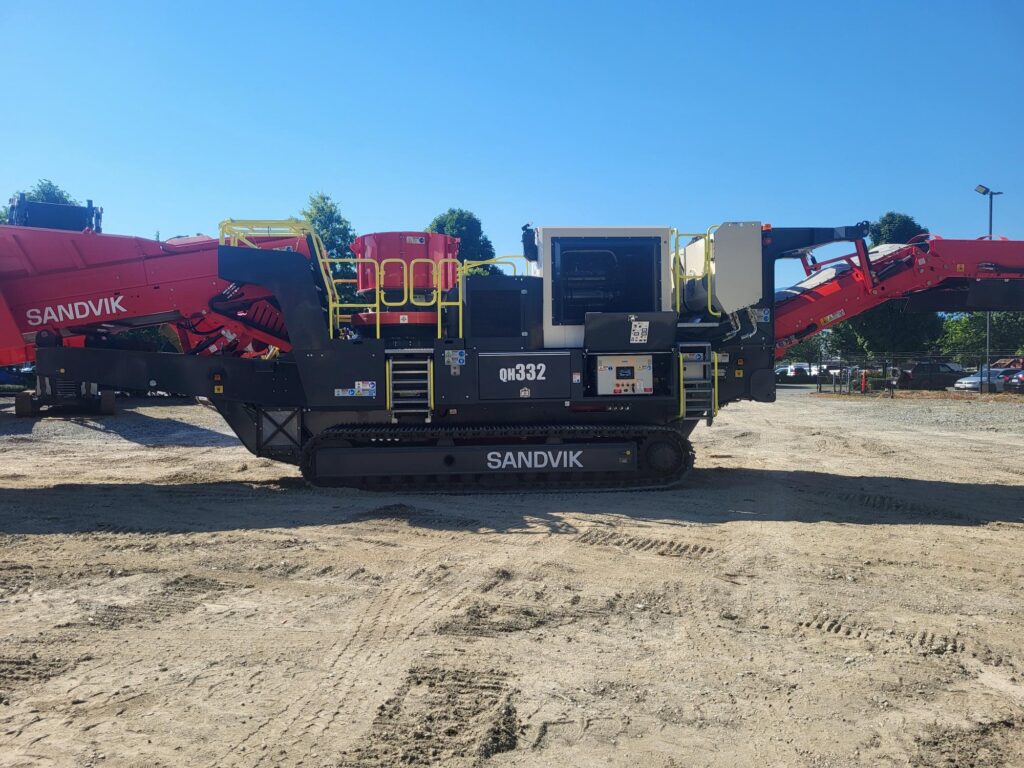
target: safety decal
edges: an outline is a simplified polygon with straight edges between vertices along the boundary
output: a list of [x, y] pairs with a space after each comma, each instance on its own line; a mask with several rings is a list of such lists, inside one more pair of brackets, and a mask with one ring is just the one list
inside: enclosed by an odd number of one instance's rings
[[845, 316], [845, 309], [841, 309], [829, 314], [822, 318], [821, 319], [819, 324], [823, 326], [835, 321]]
[[334, 393], [335, 397], [368, 397], [372, 398], [376, 397], [376, 381], [356, 381], [353, 388], [335, 388]]

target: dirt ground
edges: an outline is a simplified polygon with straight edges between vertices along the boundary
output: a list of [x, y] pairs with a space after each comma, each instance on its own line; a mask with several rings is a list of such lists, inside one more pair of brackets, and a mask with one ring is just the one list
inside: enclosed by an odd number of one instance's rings
[[306, 488], [291, 468], [254, 458], [238, 445], [214, 413], [200, 405], [140, 400], [115, 418], [15, 420], [8, 399], [0, 410], [0, 766], [655, 766], [1024, 766], [1024, 400], [999, 402], [820, 398], [788, 390], [775, 405], [741, 404], [725, 408], [715, 426], [694, 432], [698, 465], [686, 489], [671, 492], [541, 495], [401, 496]]

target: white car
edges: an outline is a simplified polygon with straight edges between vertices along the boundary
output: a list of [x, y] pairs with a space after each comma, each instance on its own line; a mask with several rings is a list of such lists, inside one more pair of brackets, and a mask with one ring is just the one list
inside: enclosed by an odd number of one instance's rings
[[[987, 371], [987, 380], [986, 389], [991, 392], [1000, 392], [1004, 391], [1006, 382], [1010, 375], [1018, 371], [1012, 369], [994, 368]], [[983, 373], [979, 372], [968, 376], [964, 377], [956, 381], [953, 388], [957, 390], [975, 391], [979, 391]]]

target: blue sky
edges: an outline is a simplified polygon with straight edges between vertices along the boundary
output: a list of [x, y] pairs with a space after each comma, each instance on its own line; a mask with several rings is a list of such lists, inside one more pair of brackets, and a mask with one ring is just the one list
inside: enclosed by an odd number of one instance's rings
[[222, 217], [280, 218], [297, 213], [310, 191], [324, 190], [334, 196], [359, 232], [423, 228], [439, 210], [466, 206], [480, 216], [499, 253], [517, 252], [520, 225], [673, 225], [692, 231], [725, 220], [762, 220], [778, 226], [838, 226], [900, 209], [946, 237], [976, 237], [987, 228], [985, 200], [972, 190], [979, 182], [1006, 193], [996, 201], [996, 232], [1024, 239], [1024, 3], [1006, 2], [696, 3], [600, 2], [118, 3], [4, 3], [0, 9], [0, 50], [6, 68], [0, 192], [15, 191], [44, 176], [105, 207], [106, 231], [149, 236], [213, 231]]

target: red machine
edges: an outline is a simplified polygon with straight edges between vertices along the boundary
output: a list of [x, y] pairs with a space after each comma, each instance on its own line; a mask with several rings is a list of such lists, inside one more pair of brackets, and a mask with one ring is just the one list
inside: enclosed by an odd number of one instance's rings
[[[366, 304], [368, 310], [354, 314], [351, 319], [354, 326], [371, 326], [377, 322], [376, 312], [380, 312], [380, 325], [385, 326], [414, 325], [433, 325], [438, 321], [434, 294], [439, 290], [442, 294], [457, 285], [459, 239], [444, 234], [417, 232], [386, 232], [359, 236], [350, 247], [357, 257], [356, 272], [356, 291], [364, 299], [379, 296], [379, 306], [376, 300]], [[384, 291], [377, 293], [378, 284]]]
[[[45, 343], [74, 346], [134, 327], [170, 323], [175, 329], [186, 354], [228, 353], [246, 357], [265, 353], [270, 346], [289, 349], [288, 336], [272, 299], [265, 290], [252, 286], [240, 287], [217, 277], [217, 239], [206, 237], [179, 238], [165, 242], [105, 234], [0, 226], [0, 366], [34, 360], [34, 344]], [[308, 250], [304, 240], [262, 240], [260, 247]]]
[[1004, 240], [946, 240], [936, 236], [921, 236], [908, 245], [884, 245], [868, 251], [860, 240], [856, 253], [816, 263], [806, 253], [801, 258], [808, 279], [776, 294], [775, 329], [777, 357], [796, 343], [837, 323], [891, 300], [908, 298], [912, 310], [969, 311], [976, 309], [1020, 309], [1024, 273], [1024, 242]]
[[[203, 236], [176, 238], [165, 242], [99, 233], [89, 229], [79, 232], [18, 226], [0, 226], [0, 367], [34, 361], [37, 346], [117, 346], [117, 332], [165, 323], [175, 332], [181, 352], [192, 355], [224, 354], [239, 357], [257, 357], [274, 349], [289, 350], [290, 344], [275, 298], [261, 287], [232, 283], [218, 276], [218, 240]], [[112, 392], [104, 401], [97, 387], [88, 383], [40, 377], [35, 394], [18, 398], [18, 414], [32, 413], [42, 405], [66, 404], [91, 405], [108, 411], [113, 408]], [[254, 237], [254, 247], [311, 253], [309, 243], [303, 236], [283, 237]]]

